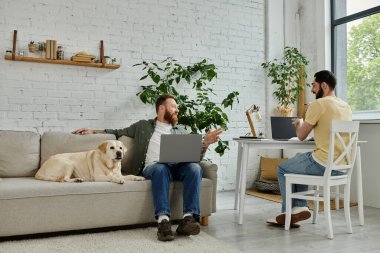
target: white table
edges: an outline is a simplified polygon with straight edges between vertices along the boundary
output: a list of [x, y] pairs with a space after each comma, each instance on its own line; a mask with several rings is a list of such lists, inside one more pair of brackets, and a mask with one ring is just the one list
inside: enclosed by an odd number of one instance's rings
[[[248, 164], [249, 150], [250, 146], [255, 149], [313, 149], [315, 145], [314, 141], [278, 141], [269, 139], [260, 140], [256, 139], [242, 138], [233, 138], [234, 141], [238, 142], [238, 147], [237, 168], [236, 177], [235, 200], [234, 209], [236, 210], [238, 206], [239, 215], [238, 224], [243, 224], [243, 219], [245, 199], [246, 183], [246, 173]], [[364, 225], [363, 197], [362, 184], [361, 155], [360, 144], [366, 143], [366, 141], [358, 141], [357, 155], [356, 158], [355, 165], [357, 172], [356, 177], [357, 183], [358, 205], [359, 221], [360, 225]]]

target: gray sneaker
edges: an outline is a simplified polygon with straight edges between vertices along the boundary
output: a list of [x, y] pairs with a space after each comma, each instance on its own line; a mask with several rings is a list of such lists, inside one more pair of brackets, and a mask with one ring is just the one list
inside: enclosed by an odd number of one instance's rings
[[200, 224], [197, 222], [195, 220], [192, 216], [186, 216], [185, 218], [180, 221], [179, 225], [176, 230], [176, 233], [179, 235], [189, 236], [192, 235], [196, 235], [200, 233]]
[[157, 237], [159, 241], [169, 241], [174, 240], [174, 235], [171, 229], [171, 222], [165, 219], [162, 222], [158, 223], [158, 226]]

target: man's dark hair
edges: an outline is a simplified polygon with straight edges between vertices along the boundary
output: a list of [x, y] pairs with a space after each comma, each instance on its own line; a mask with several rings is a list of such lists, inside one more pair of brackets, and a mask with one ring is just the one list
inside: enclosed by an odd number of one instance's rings
[[157, 98], [155, 106], [156, 106], [156, 113], [158, 113], [159, 107], [159, 106], [164, 104], [166, 101], [166, 100], [170, 98], [175, 99], [175, 97], [169, 94], [166, 94], [162, 95]]
[[319, 83], [320, 85], [323, 81], [324, 82], [330, 87], [330, 89], [334, 90], [336, 86], [336, 79], [335, 75], [331, 72], [327, 70], [323, 70], [318, 72], [314, 74], [315, 80], [315, 81]]

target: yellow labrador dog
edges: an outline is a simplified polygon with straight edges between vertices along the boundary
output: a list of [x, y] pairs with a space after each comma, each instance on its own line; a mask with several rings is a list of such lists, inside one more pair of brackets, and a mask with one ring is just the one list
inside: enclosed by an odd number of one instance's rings
[[146, 178], [132, 175], [123, 176], [121, 173], [121, 161], [127, 150], [121, 141], [113, 140], [108, 140], [99, 145], [97, 149], [84, 152], [56, 154], [46, 160], [36, 174], [35, 179], [59, 182], [72, 182], [95, 181], [112, 182], [122, 184], [126, 181], [142, 181]]

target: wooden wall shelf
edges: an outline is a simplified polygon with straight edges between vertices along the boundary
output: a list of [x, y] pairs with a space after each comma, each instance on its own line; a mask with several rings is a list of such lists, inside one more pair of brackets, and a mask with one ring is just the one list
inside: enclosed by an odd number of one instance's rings
[[12, 54], [10, 55], [5, 55], [4, 59], [6, 60], [19, 61], [26, 61], [31, 62], [46, 63], [59, 64], [70, 65], [79, 66], [94, 67], [112, 69], [117, 69], [121, 66], [118, 64], [107, 64], [105, 63], [104, 54], [104, 47], [103, 40], [100, 41], [100, 63], [90, 62], [80, 62], [68, 60], [62, 60], [43, 58], [36, 57], [16, 56], [16, 48], [17, 34], [17, 30], [14, 30], [13, 41], [13, 45]]
[[[42, 58], [31, 57], [19, 56], [15, 56], [14, 62], [15, 61], [26, 61], [30, 62], [47, 63], [57, 64], [72, 65], [81, 66], [94, 67], [110, 69], [117, 69], [121, 66], [117, 64], [105, 64], [101, 63], [85, 62], [79, 62], [67, 60], [58, 60]], [[12, 60], [12, 55], [5, 55], [5, 60]]]

